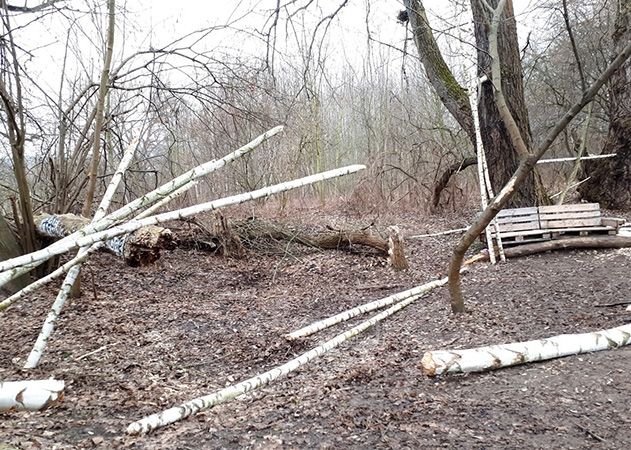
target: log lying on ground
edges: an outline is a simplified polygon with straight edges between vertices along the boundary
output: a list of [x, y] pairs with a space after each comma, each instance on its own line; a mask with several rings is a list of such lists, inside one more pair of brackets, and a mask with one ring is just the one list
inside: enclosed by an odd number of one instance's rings
[[184, 419], [201, 411], [229, 401], [240, 395], [250, 392], [268, 384], [281, 377], [285, 376], [318, 357], [373, 326], [382, 320], [392, 315], [414, 302], [420, 296], [414, 296], [406, 299], [339, 335], [287, 362], [268, 371], [205, 396], [189, 401], [156, 414], [151, 415], [130, 424], [127, 429], [127, 433], [132, 435], [148, 433], [156, 429]]
[[175, 220], [181, 220], [204, 213], [266, 197], [282, 192], [334, 178], [348, 175], [366, 169], [365, 165], [352, 165], [327, 171], [286, 182], [270, 186], [253, 191], [199, 204], [189, 207], [152, 216], [139, 220], [133, 219], [129, 221], [102, 231], [86, 234], [80, 237], [66, 237], [44, 249], [4, 261], [0, 261], [0, 272], [10, 271], [14, 268], [30, 264], [43, 258], [50, 258], [76, 248], [82, 247], [130, 233], [146, 226], [159, 224]]
[[446, 351], [442, 350], [426, 352], [421, 361], [423, 373], [429, 376], [434, 376], [446, 373], [471, 372], [477, 372], [497, 369], [525, 363], [547, 360], [566, 356], [598, 351], [613, 349], [631, 344], [631, 324], [592, 333], [561, 335], [545, 339], [516, 343], [489, 346], [463, 350]]
[[[589, 236], [585, 237], [566, 238], [528, 244], [507, 248], [504, 250], [506, 258], [511, 258], [530, 255], [554, 250], [573, 249], [622, 248], [631, 247], [631, 236]], [[473, 256], [464, 264], [469, 264], [473, 262], [490, 260], [487, 252]]]
[[192, 187], [195, 181], [208, 174], [220, 168], [251, 151], [271, 137], [283, 131], [283, 126], [278, 126], [259, 136], [246, 145], [218, 160], [213, 160], [200, 165], [179, 176], [104, 217], [97, 222], [93, 223], [76, 233], [65, 237], [47, 248], [25, 255], [11, 259], [13, 265], [7, 266], [8, 261], [4, 261], [0, 269], [0, 286], [40, 265], [46, 260], [58, 254], [53, 250], [81, 237], [93, 233], [104, 230], [123, 219], [127, 218], [141, 209], [174, 195], [178, 191]]
[[[124, 259], [127, 264], [134, 267], [146, 265], [155, 262], [160, 256], [160, 251], [164, 249], [170, 250], [175, 248], [175, 239], [173, 233], [168, 229], [155, 226], [147, 226], [125, 235], [106, 240], [103, 248], [112, 253]], [[90, 219], [74, 214], [53, 215], [47, 214], [40, 214], [35, 219], [36, 229], [39, 235], [55, 238], [64, 238], [82, 229], [90, 223]]]
[[0, 382], [0, 411], [23, 410], [34, 411], [46, 409], [62, 399], [64, 390], [64, 381], [50, 379], [48, 380], [12, 381]]
[[298, 330], [285, 335], [285, 339], [293, 340], [311, 335], [319, 331], [357, 316], [413, 297], [417, 298], [422, 296], [434, 289], [442, 286], [447, 283], [447, 278], [435, 280], [399, 293], [352, 308], [335, 315], [315, 322]]
[[229, 222], [224, 218], [220, 216], [215, 226], [207, 227], [195, 220], [191, 221], [204, 231], [206, 235], [201, 241], [194, 239], [183, 241], [185, 247], [193, 247], [196, 243], [200, 243], [202, 247], [221, 254], [240, 253], [239, 247], [243, 245], [250, 248], [261, 248], [265, 240], [282, 241], [283, 245], [279, 250], [285, 252], [285, 243], [290, 242], [321, 249], [335, 250], [356, 248], [360, 246], [368, 247], [376, 250], [384, 256], [388, 257], [392, 266], [397, 270], [406, 269], [408, 265], [405, 255], [403, 239], [397, 226], [388, 228], [388, 239], [367, 230], [334, 230], [318, 233], [311, 233], [293, 230], [278, 224], [253, 217], [243, 220]]

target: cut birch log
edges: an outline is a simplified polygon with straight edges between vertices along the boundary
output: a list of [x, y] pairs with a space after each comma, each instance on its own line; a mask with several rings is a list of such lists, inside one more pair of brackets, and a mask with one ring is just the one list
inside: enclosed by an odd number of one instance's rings
[[[0, 265], [0, 286], [20, 275], [27, 272], [58, 253], [51, 252], [51, 248], [57, 248], [64, 245], [73, 240], [85, 235], [106, 229], [131, 215], [137, 211], [163, 199], [182, 187], [220, 168], [253, 150], [271, 137], [283, 131], [283, 126], [278, 126], [257, 137], [249, 143], [219, 160], [206, 162], [192, 169], [139, 198], [111, 213], [97, 222], [66, 237], [46, 248], [26, 255], [16, 261], [16, 265], [6, 269]], [[19, 268], [22, 266], [28, 266], [28, 268]]]
[[619, 347], [628, 345], [631, 341], [631, 325], [627, 324], [619, 327], [590, 333], [561, 335], [539, 340], [451, 351], [442, 350], [426, 352], [421, 361], [423, 373], [429, 376], [434, 376], [446, 373], [471, 372], [477, 372], [497, 369], [510, 366], [597, 351], [614, 349]]
[[285, 376], [318, 357], [357, 335], [414, 302], [419, 297], [409, 297], [366, 321], [327, 341], [323, 344], [306, 352], [284, 364], [258, 375], [205, 396], [200, 397], [159, 413], [151, 415], [130, 424], [127, 429], [127, 433], [134, 435], [148, 433], [158, 428], [177, 422], [201, 411], [229, 401], [240, 395], [247, 393], [266, 385], [279, 378]]
[[[126, 235], [111, 239], [104, 242], [103, 248], [113, 254], [123, 259], [129, 265], [135, 267], [151, 264], [160, 258], [160, 252], [164, 249], [171, 250], [175, 248], [175, 237], [169, 229], [153, 226], [146, 226]], [[35, 219], [37, 233], [43, 236], [55, 238], [62, 238], [70, 235], [85, 227], [91, 222], [88, 218], [72, 214], [55, 215], [45, 214], [40, 214]]]
[[537, 164], [553, 163], [560, 162], [567, 162], [579, 160], [587, 160], [607, 158], [614, 157], [617, 155], [615, 154], [606, 154], [604, 155], [592, 155], [577, 157], [567, 157], [548, 159], [542, 159], [537, 161]]
[[[30, 353], [24, 366], [25, 369], [35, 368], [38, 364], [46, 348], [49, 339], [54, 329], [55, 324], [68, 297], [72, 291], [78, 279], [81, 268], [81, 264], [76, 264], [68, 271], [58, 294], [44, 323], [36, 341]], [[120, 182], [132, 159], [138, 144], [138, 138], [135, 138], [128, 146], [114, 174], [111, 179], [90, 223], [94, 223], [106, 216], [109, 207]], [[84, 255], [89, 255], [91, 249], [100, 247], [100, 244], [95, 244], [88, 246], [82, 246], [76, 256], [80, 257]], [[76, 220], [71, 220], [68, 226], [72, 228], [79, 226]], [[74, 233], [76, 229], [64, 230], [70, 233]], [[107, 246], [111, 247], [113, 242], [109, 242]], [[63, 225], [63, 221], [58, 220], [56, 221]], [[123, 249], [124, 245], [121, 244], [120, 248]]]
[[21, 410], [36, 411], [45, 409], [62, 400], [64, 391], [64, 381], [50, 379], [48, 380], [10, 381], [0, 381], [0, 411], [17, 411]]
[[447, 282], [447, 277], [429, 282], [413, 288], [352, 308], [335, 315], [313, 323], [298, 330], [285, 335], [285, 339], [293, 340], [308, 336], [327, 328], [357, 316], [395, 303], [413, 297], [419, 297], [438, 287], [445, 285]]
[[[7, 271], [20, 266], [30, 264], [43, 258], [47, 259], [64, 253], [75, 248], [89, 245], [135, 231], [145, 226], [155, 225], [173, 220], [179, 220], [202, 213], [212, 211], [253, 200], [270, 196], [278, 193], [334, 178], [351, 174], [365, 169], [365, 165], [353, 165], [328, 171], [267, 187], [250, 192], [220, 199], [181, 209], [152, 216], [139, 220], [134, 219], [120, 225], [107, 229], [78, 237], [72, 235], [57, 242], [42, 250], [0, 262], [0, 271]], [[85, 229], [78, 232], [83, 233]]]

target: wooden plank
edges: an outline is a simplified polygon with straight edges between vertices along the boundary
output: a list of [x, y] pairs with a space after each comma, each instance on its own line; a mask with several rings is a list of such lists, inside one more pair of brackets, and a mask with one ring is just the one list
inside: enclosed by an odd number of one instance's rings
[[497, 219], [497, 223], [502, 224], [524, 223], [525, 222], [539, 222], [539, 218], [538, 215], [527, 215], [529, 216], [510, 217]]
[[597, 227], [601, 226], [601, 218], [593, 218], [591, 219], [580, 219], [572, 220], [568, 219], [564, 220], [541, 220], [540, 225], [542, 229], [564, 229], [582, 227]]
[[618, 228], [626, 222], [626, 220], [621, 218], [607, 217], [602, 217], [601, 220], [601, 224], [604, 226], [609, 226], [617, 229]]
[[502, 239], [507, 238], [518, 236], [535, 236], [539, 235], [539, 236], [550, 233], [554, 230], [523, 230], [525, 231], [501, 232], [500, 231], [500, 235]]
[[539, 213], [553, 213], [558, 212], [560, 213], [578, 211], [591, 211], [600, 210], [600, 205], [597, 203], [583, 203], [581, 204], [558, 205], [542, 206], [539, 207]]
[[594, 218], [600, 218], [601, 216], [600, 211], [574, 211], [576, 212], [552, 213], [540, 213], [539, 217], [541, 221], [542, 220], [550, 220], [571, 219]]
[[500, 233], [511, 231], [534, 230], [539, 230], [539, 222], [537, 221], [535, 222], [513, 223], [502, 224], [498, 224]]
[[538, 207], [527, 207], [525, 208], [521, 208], [503, 209], [498, 212], [497, 217], [510, 217], [523, 215], [538, 214]]

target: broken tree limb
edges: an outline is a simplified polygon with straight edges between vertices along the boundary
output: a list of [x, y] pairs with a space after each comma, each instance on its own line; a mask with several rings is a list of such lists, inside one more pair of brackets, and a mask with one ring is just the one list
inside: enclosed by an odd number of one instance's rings
[[466, 157], [460, 161], [452, 164], [445, 169], [442, 174], [434, 184], [432, 200], [432, 206], [435, 210], [439, 206], [442, 193], [449, 183], [450, 180], [453, 175], [464, 170], [470, 166], [477, 164], [477, 159], [474, 155], [469, 157]]
[[421, 361], [423, 373], [429, 376], [434, 376], [446, 373], [477, 372], [497, 369], [525, 363], [547, 360], [566, 356], [598, 351], [614, 349], [631, 343], [631, 325], [627, 324], [616, 328], [590, 333], [560, 335], [545, 339], [500, 345], [496, 345], [471, 349], [447, 351], [442, 350], [426, 352]]
[[[133, 219], [120, 225], [101, 231], [79, 237], [66, 238], [51, 245], [44, 250], [46, 259], [66, 252], [75, 248], [89, 245], [135, 231], [145, 226], [155, 225], [173, 220], [179, 220], [202, 213], [212, 211], [253, 200], [270, 196], [278, 193], [334, 178], [351, 174], [365, 169], [365, 165], [353, 165], [328, 171], [267, 187], [243, 194], [236, 195], [149, 217], [139, 220]], [[42, 257], [42, 250], [30, 254], [0, 262], [0, 271], [10, 270], [19, 266], [32, 263]]]
[[439, 232], [409, 236], [408, 238], [412, 238], [413, 239], [417, 238], [434, 237], [447, 235], [466, 232], [465, 231], [469, 228], [468, 227], [466, 228], [461, 228]]
[[316, 347], [289, 361], [268, 371], [205, 396], [189, 401], [156, 414], [151, 415], [130, 424], [127, 429], [127, 433], [134, 435], [148, 433], [158, 428], [177, 422], [201, 411], [229, 401], [240, 395], [250, 392], [268, 384], [281, 377], [285, 376], [318, 357], [373, 326], [382, 320], [401, 310], [415, 301], [419, 297], [409, 297], [377, 315]]
[[0, 411], [18, 411], [22, 410], [35, 411], [46, 409], [62, 399], [65, 385], [64, 381], [50, 379], [48, 380], [10, 381], [0, 381]]
[[[59, 253], [52, 253], [51, 249], [64, 245], [73, 240], [85, 235], [106, 229], [131, 215], [137, 211], [163, 199], [182, 187], [220, 168], [253, 150], [271, 137], [283, 131], [283, 126], [278, 126], [259, 136], [244, 146], [219, 160], [215, 160], [204, 163], [175, 178], [141, 197], [120, 208], [97, 222], [71, 235], [66, 237], [46, 248], [19, 258], [12, 258], [16, 264], [7, 269], [0, 265], [0, 286], [31, 269]], [[20, 269], [21, 266], [31, 266], [27, 269]]]
[[[530, 255], [554, 250], [575, 249], [590, 249], [623, 248], [631, 247], [631, 236], [589, 236], [585, 237], [577, 237], [560, 239], [521, 245], [505, 249], [506, 256], [510, 258]], [[471, 262], [486, 261], [489, 259], [488, 254], [482, 253], [467, 260]]]
[[327, 328], [357, 316], [398, 302], [413, 297], [419, 297], [438, 287], [445, 285], [447, 282], [447, 278], [443, 278], [426, 283], [408, 290], [397, 293], [381, 299], [377, 300], [349, 309], [338, 314], [313, 323], [298, 330], [285, 335], [285, 339], [293, 340], [308, 336]]

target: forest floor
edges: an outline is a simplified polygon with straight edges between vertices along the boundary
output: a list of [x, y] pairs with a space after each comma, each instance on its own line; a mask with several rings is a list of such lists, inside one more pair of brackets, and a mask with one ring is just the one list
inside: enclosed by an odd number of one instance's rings
[[[242, 259], [220, 257], [197, 250], [168, 251], [155, 265], [141, 268], [124, 267], [107, 254], [93, 258], [83, 276], [84, 296], [67, 304], [40, 367], [27, 374], [20, 369], [35, 339], [56, 291], [50, 287], [0, 315], [0, 380], [55, 377], [67, 382], [64, 402], [44, 412], [0, 414], [0, 448], [38, 449], [111, 448], [151, 449], [254, 448], [521, 448], [631, 448], [631, 382], [631, 348], [564, 358], [485, 373], [426, 378], [419, 367], [425, 350], [466, 348], [611, 328], [631, 320], [624, 306], [600, 307], [596, 305], [631, 300], [631, 249], [559, 252], [521, 258], [493, 266], [478, 262], [463, 278], [468, 314], [451, 316], [446, 288], [441, 288], [291, 374], [259, 390], [143, 437], [123, 434], [130, 422], [263, 372], [294, 357], [368, 317], [359, 317], [295, 343], [284, 341], [283, 334], [343, 310], [432, 280], [445, 273], [450, 251], [459, 235], [406, 240], [410, 270], [396, 273], [371, 251], [321, 251], [290, 244], [284, 253], [250, 249]], [[392, 213], [375, 218], [379, 230], [398, 223], [404, 236], [461, 227], [468, 221], [461, 217], [424, 217], [410, 213]], [[336, 228], [364, 227], [369, 222], [351, 214], [334, 214], [304, 209], [285, 221], [314, 229], [329, 224]]]

